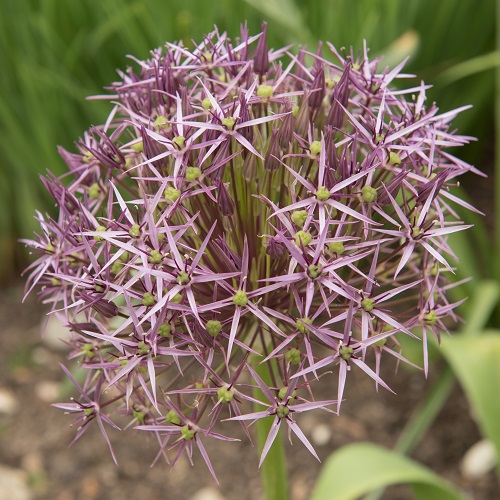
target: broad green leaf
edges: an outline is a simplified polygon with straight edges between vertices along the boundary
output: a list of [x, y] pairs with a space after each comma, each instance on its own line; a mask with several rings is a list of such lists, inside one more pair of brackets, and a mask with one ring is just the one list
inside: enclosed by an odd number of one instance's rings
[[460, 336], [443, 339], [442, 346], [443, 353], [450, 363], [466, 394], [482, 433], [487, 438], [492, 441], [495, 446], [498, 458], [500, 455], [500, 399], [497, 394], [500, 386], [500, 330], [488, 330], [476, 337]]
[[455, 65], [443, 72], [437, 79], [439, 84], [445, 85], [478, 73], [496, 68], [500, 65], [500, 51], [495, 51], [482, 55], [478, 56]]
[[346, 446], [333, 453], [324, 465], [312, 496], [310, 500], [354, 500], [374, 490], [397, 484], [407, 484], [412, 487], [418, 499], [433, 500], [458, 500], [466, 498], [462, 493], [428, 469], [423, 466], [404, 456], [376, 445], [368, 443], [359, 443]]

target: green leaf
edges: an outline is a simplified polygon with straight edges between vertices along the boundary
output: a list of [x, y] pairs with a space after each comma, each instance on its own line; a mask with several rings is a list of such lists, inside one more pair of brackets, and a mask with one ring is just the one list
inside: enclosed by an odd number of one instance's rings
[[[443, 353], [452, 367], [464, 390], [478, 422], [481, 431], [484, 436], [493, 442], [496, 449], [497, 457], [500, 457], [500, 399], [498, 395], [498, 387], [500, 387], [500, 330], [488, 330], [476, 337], [460, 336], [443, 339], [442, 346]], [[500, 474], [500, 465], [497, 470]]]
[[457, 500], [467, 498], [451, 485], [423, 466], [397, 453], [369, 443], [358, 443], [343, 447], [330, 456], [323, 468], [312, 496], [310, 500], [354, 500], [374, 490], [396, 484], [410, 484], [418, 498], [429, 500]]
[[293, 35], [303, 42], [307, 42], [309, 45], [314, 46], [316, 40], [308, 28], [301, 11], [294, 0], [276, 0], [272, 2], [265, 0], [244, 0], [250, 5], [267, 17], [287, 28]]
[[438, 76], [437, 82], [442, 85], [446, 85], [475, 74], [496, 68], [500, 65], [500, 51], [494, 51], [489, 53], [478, 56], [455, 65], [445, 71]]

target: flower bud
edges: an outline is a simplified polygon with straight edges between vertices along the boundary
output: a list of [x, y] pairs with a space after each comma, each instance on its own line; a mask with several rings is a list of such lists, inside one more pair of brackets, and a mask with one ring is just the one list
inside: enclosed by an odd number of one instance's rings
[[273, 87], [269, 85], [262, 84], [258, 86], [257, 91], [257, 95], [264, 98], [268, 99], [268, 98], [272, 97], [274, 91]]
[[297, 320], [295, 325], [298, 330], [302, 333], [307, 333], [305, 332], [309, 331], [308, 325], [312, 325], [312, 320], [309, 318], [305, 317]]
[[222, 328], [222, 325], [220, 321], [216, 320], [210, 320], [206, 323], [205, 327], [210, 336], [215, 337], [217, 337], [220, 332]]
[[340, 255], [344, 253], [345, 249], [343, 242], [330, 242], [328, 245], [329, 250], [333, 253]]
[[170, 409], [165, 416], [165, 422], [169, 424], [180, 425], [181, 421], [180, 417], [179, 416], [176, 412], [177, 411]]
[[164, 322], [166, 323], [161, 324], [159, 328], [158, 329], [158, 333], [161, 337], [165, 338], [169, 338], [171, 335], [172, 328], [170, 324], [171, 323]]
[[329, 199], [331, 195], [330, 190], [329, 190], [324, 186], [319, 186], [315, 194], [316, 198], [320, 201], [325, 201]]
[[291, 216], [292, 220], [297, 226], [302, 227], [303, 227], [307, 218], [309, 214], [306, 210], [297, 210], [299, 211], [294, 211]]
[[129, 230], [129, 235], [134, 238], [139, 238], [141, 235], [141, 229], [139, 225], [137, 224], [134, 225], [133, 224]]
[[286, 417], [290, 412], [290, 410], [288, 407], [283, 405], [279, 405], [277, 408], [276, 412], [277, 416], [281, 419]]
[[258, 42], [254, 57], [254, 63], [253, 65], [255, 73], [259, 75], [262, 78], [267, 72], [269, 68], [268, 48], [267, 43], [267, 23], [263, 21], [262, 28], [262, 32]]
[[300, 363], [301, 359], [301, 354], [299, 350], [295, 348], [292, 348], [286, 353], [285, 358], [287, 362], [293, 365], [296, 365]]
[[218, 186], [218, 195], [217, 199], [218, 203], [218, 208], [220, 213], [225, 216], [229, 216], [233, 215], [235, 208], [235, 204], [228, 192], [223, 183], [219, 181]]
[[242, 307], [246, 306], [248, 302], [248, 298], [246, 292], [242, 290], [240, 290], [236, 292], [236, 293], [232, 298], [233, 303], [237, 306], [241, 306]]
[[361, 195], [364, 202], [369, 203], [373, 202], [376, 200], [377, 196], [377, 191], [373, 187], [366, 185], [362, 188], [361, 193]]
[[306, 247], [307, 246], [311, 243], [312, 239], [311, 233], [301, 230], [295, 234], [295, 242], [298, 247], [302, 246]]
[[220, 402], [224, 403], [228, 403], [232, 401], [234, 396], [233, 392], [231, 389], [224, 387], [220, 387], [217, 391], [217, 397]]
[[155, 304], [156, 303], [156, 299], [152, 293], [150, 292], [145, 292], [143, 295], [142, 300], [142, 304], [145, 306], [151, 306]]
[[352, 347], [346, 346], [342, 346], [341, 348], [340, 346], [339, 353], [340, 357], [346, 361], [347, 361], [351, 358], [354, 351]]

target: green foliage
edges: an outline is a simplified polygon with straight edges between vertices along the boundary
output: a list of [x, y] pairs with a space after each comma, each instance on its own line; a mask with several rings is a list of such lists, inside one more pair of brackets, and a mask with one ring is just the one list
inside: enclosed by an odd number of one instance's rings
[[496, 64], [493, 48], [494, 25], [493, 0], [481, 2], [451, 0], [437, 3], [432, 0], [405, 2], [394, 0], [336, 0], [327, 4], [319, 1], [279, 0], [272, 2], [257, 0], [224, 0], [214, 3], [204, 1], [117, 0], [76, 2], [59, 2], [55, 0], [5, 0], [0, 18], [0, 51], [3, 55], [0, 77], [0, 144], [3, 154], [0, 166], [0, 249], [4, 272], [21, 253], [16, 251], [15, 238], [29, 236], [34, 228], [33, 209], [50, 210], [50, 205], [37, 176], [49, 169], [59, 174], [63, 166], [55, 148], [59, 144], [71, 150], [75, 139], [91, 124], [101, 122], [110, 106], [99, 102], [85, 103], [85, 97], [102, 93], [102, 88], [114, 79], [115, 69], [127, 66], [126, 53], [145, 58], [150, 50], [169, 40], [182, 39], [189, 47], [191, 39], [198, 39], [216, 24], [233, 37], [238, 35], [240, 23], [248, 19], [250, 32], [256, 32], [264, 19], [269, 21], [268, 35], [270, 46], [280, 46], [286, 43], [303, 43], [316, 51], [316, 39], [328, 40], [337, 45], [362, 49], [363, 38], [376, 54], [384, 54], [387, 63], [394, 64], [412, 53], [409, 69], [438, 86], [429, 94], [444, 110], [471, 102], [475, 107], [456, 122], [463, 132], [485, 138], [491, 122], [491, 99], [494, 73], [486, 69]]
[[323, 467], [317, 484], [310, 500], [354, 500], [374, 490], [396, 484], [410, 484], [415, 493], [416, 498], [430, 500], [460, 500], [466, 497], [432, 472], [421, 465], [397, 453], [369, 443], [360, 443], [346, 446], [331, 455]]
[[[444, 339], [442, 347], [443, 352], [453, 369], [465, 392], [479, 424], [482, 434], [495, 445], [497, 457], [500, 457], [500, 401], [497, 391], [500, 386], [500, 330], [487, 330], [479, 336], [460, 336]], [[500, 465], [497, 470], [500, 472]]]

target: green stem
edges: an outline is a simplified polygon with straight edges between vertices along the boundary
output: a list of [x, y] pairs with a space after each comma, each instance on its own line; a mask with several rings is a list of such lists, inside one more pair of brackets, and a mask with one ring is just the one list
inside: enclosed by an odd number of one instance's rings
[[453, 372], [449, 366], [445, 366], [437, 381], [433, 383], [429, 392], [422, 403], [418, 406], [410, 420], [401, 433], [395, 446], [395, 450], [403, 454], [410, 454], [425, 435], [432, 425], [448, 398], [454, 385], [455, 379]]
[[[494, 251], [493, 255], [497, 255], [500, 250], [500, 164], [500, 66], [497, 66], [495, 72], [495, 149], [495, 153], [494, 174], [493, 179], [495, 184], [494, 195], [495, 210], [494, 225]], [[497, 51], [500, 50], [500, 2], [497, 2], [496, 11], [496, 45]], [[500, 281], [500, 260], [496, 258], [493, 261], [493, 278]], [[500, 313], [497, 309], [496, 320], [500, 322]]]
[[[264, 493], [265, 500], [284, 500], [288, 498], [288, 487], [286, 461], [282, 434], [280, 430], [260, 469], [261, 476]], [[273, 421], [272, 417], [262, 419], [258, 420], [257, 425], [258, 445], [259, 453], [261, 453], [265, 443], [271, 426]], [[268, 364], [263, 365], [256, 363], [253, 367], [266, 384], [272, 385]], [[253, 391], [253, 397], [262, 401], [266, 399], [262, 392], [258, 388]], [[263, 407], [255, 403], [255, 411], [262, 411]]]

